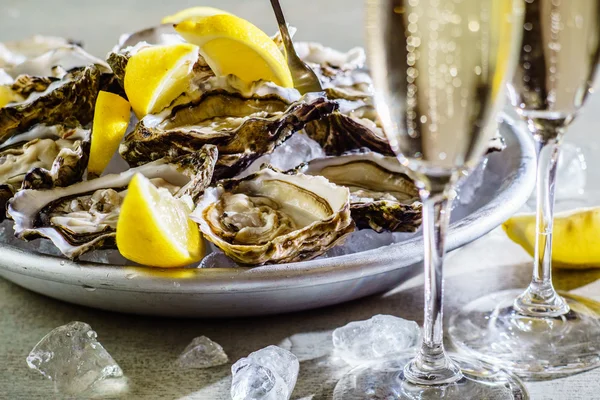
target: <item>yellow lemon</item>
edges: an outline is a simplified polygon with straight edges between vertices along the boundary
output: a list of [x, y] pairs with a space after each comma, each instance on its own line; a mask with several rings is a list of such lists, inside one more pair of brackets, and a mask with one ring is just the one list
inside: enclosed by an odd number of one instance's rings
[[191, 210], [190, 206], [183, 201], [172, 196], [168, 190], [156, 188], [147, 178], [140, 174], [136, 174], [129, 184], [127, 193], [123, 201], [117, 225], [116, 236], [117, 247], [123, 256], [131, 260], [145, 265], [159, 267], [182, 267], [200, 261], [204, 255], [205, 251], [203, 242], [198, 227], [189, 217]]
[[172, 45], [153, 46], [142, 49], [130, 58], [125, 69], [124, 88], [134, 111], [139, 118], [149, 114], [159, 112], [168, 106], [174, 100], [189, 89], [191, 72], [198, 58], [198, 47], [187, 43], [180, 43]]
[[[553, 266], [572, 269], [583, 268], [600, 267], [600, 207], [573, 210], [556, 214], [554, 219], [552, 254]], [[530, 255], [534, 254], [536, 228], [536, 215], [527, 214], [514, 216], [504, 223], [503, 227], [509, 238], [524, 248]]]
[[222, 14], [231, 15], [231, 14], [223, 10], [211, 7], [199, 6], [201, 7], [193, 7], [182, 10], [172, 15], [163, 18], [161, 21], [162, 24], [176, 24], [186, 20], [196, 21], [209, 16], [218, 15]]
[[216, 75], [220, 76], [232, 74], [247, 82], [262, 80], [271, 81], [282, 87], [293, 87], [293, 80], [285, 58], [273, 40], [261, 30], [246, 20], [232, 15], [215, 15], [196, 21], [186, 20], [175, 26], [176, 31], [186, 40], [200, 47], [200, 51], [208, 64]]
[[92, 130], [90, 157], [88, 165], [88, 173], [95, 175], [100, 175], [109, 163], [112, 157], [116, 151], [126, 131], [129, 124], [131, 107], [127, 101], [118, 95], [104, 91], [100, 91], [96, 101]]
[[7, 105], [12, 102], [22, 101], [24, 99], [21, 96], [16, 93], [11, 89], [10, 85], [1, 85], [0, 88], [0, 108], [1, 108]]

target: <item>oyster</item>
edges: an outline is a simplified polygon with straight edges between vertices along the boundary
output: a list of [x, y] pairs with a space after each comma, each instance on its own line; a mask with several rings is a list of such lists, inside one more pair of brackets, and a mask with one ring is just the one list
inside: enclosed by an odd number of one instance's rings
[[228, 256], [240, 263], [254, 265], [293, 262], [315, 258], [344, 239], [346, 235], [354, 230], [354, 224], [350, 216], [348, 189], [332, 184], [322, 177], [299, 174], [288, 174], [265, 168], [257, 173], [241, 179], [224, 180], [218, 183], [216, 187], [207, 189], [191, 218], [199, 223], [201, 230], [206, 238], [220, 248]]
[[219, 159], [215, 173], [215, 179], [229, 178], [234, 176], [260, 156], [270, 153], [293, 133], [303, 128], [308, 122], [322, 118], [335, 110], [335, 105], [319, 96], [301, 97], [295, 89], [285, 89], [268, 82], [256, 82], [248, 86], [233, 76], [211, 78], [202, 85], [199, 97], [189, 103], [170, 108], [157, 115], [149, 115], [140, 120], [133, 132], [126, 137], [119, 150], [122, 157], [131, 165], [135, 166], [167, 156], [177, 156], [197, 150], [203, 145], [208, 143], [216, 145], [219, 150]]
[[70, 125], [57, 125], [53, 126], [37, 125], [27, 132], [14, 136], [0, 146], [0, 221], [4, 219], [6, 202], [20, 189], [45, 189], [57, 186], [66, 186], [81, 180], [87, 165], [90, 146], [90, 131], [76, 124]]
[[118, 174], [106, 175], [96, 179], [79, 183], [66, 187], [47, 190], [21, 190], [8, 202], [8, 215], [14, 219], [15, 236], [25, 240], [30, 240], [42, 237], [49, 238], [63, 254], [70, 258], [77, 258], [89, 250], [115, 247], [115, 231], [121, 204], [126, 192], [127, 185], [136, 173], [140, 173], [150, 179], [156, 186], [166, 188], [177, 197], [188, 195], [194, 200], [198, 198], [211, 181], [213, 168], [217, 157], [217, 150], [215, 146], [207, 145], [197, 152], [174, 159], [163, 159]]
[[61, 124], [65, 120], [74, 118], [84, 125], [91, 121], [96, 97], [100, 89], [110, 89], [113, 76], [110, 68], [105, 62], [90, 55], [76, 45], [61, 45], [35, 57], [26, 59], [4, 70], [2, 77], [3, 91], [9, 90], [12, 94], [12, 102], [0, 109], [0, 144], [13, 134], [24, 132], [36, 124], [44, 124], [48, 125]]
[[394, 157], [386, 157], [373, 152], [347, 154], [337, 157], [328, 157], [313, 160], [300, 168], [301, 173], [324, 176], [331, 182], [348, 188], [350, 192], [350, 205], [352, 217], [359, 229], [372, 229], [376, 231], [411, 232], [415, 231], [421, 224], [421, 206], [418, 189], [402, 167]]
[[[320, 144], [328, 155], [340, 155], [346, 152], [362, 148], [367, 148], [375, 152], [388, 156], [395, 156], [384, 133], [373, 103], [373, 95], [372, 80], [365, 67], [366, 57], [363, 48], [353, 48], [345, 54], [317, 43], [296, 43], [299, 56], [313, 68], [319, 77], [328, 99], [334, 101], [339, 105], [339, 109], [327, 117], [307, 124], [305, 130], [309, 136]], [[500, 151], [505, 148], [504, 142], [499, 133], [490, 142], [488, 152]]]
[[10, 104], [0, 109], [0, 144], [14, 134], [25, 131], [36, 124], [44, 124], [49, 125], [58, 124], [69, 118], [75, 118], [82, 124], [87, 124], [92, 120], [95, 101], [100, 88], [100, 71], [93, 65], [72, 70], [61, 79], [52, 83], [42, 92], [32, 92], [25, 101]]
[[57, 48], [71, 44], [69, 40], [59, 37], [36, 35], [22, 40], [12, 41], [0, 43], [0, 68], [10, 68], [22, 63], [28, 59], [31, 59], [41, 55], [46, 52]]

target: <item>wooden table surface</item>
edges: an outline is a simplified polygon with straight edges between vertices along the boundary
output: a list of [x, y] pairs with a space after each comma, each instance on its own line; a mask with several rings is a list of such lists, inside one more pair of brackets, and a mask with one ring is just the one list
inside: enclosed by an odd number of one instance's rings
[[[421, 276], [417, 276], [388, 293], [337, 306], [286, 315], [248, 319], [188, 320], [144, 317], [118, 314], [71, 305], [35, 294], [0, 279], [0, 400], [61, 399], [65, 397], [53, 393], [52, 384], [40, 375], [28, 370], [25, 358], [38, 340], [55, 327], [76, 320], [87, 322], [98, 332], [99, 339], [123, 369], [128, 379], [128, 391], [118, 397], [124, 399], [229, 399], [230, 365], [204, 370], [180, 370], [173, 365], [174, 360], [193, 337], [205, 335], [221, 344], [233, 362], [251, 352], [272, 344], [277, 344], [292, 350], [301, 359], [300, 376], [292, 399], [328, 399], [332, 385], [344, 369], [327, 355], [331, 351], [330, 331], [353, 320], [367, 319], [376, 314], [391, 314], [422, 322], [423, 289]], [[0, 41], [16, 39], [36, 33], [60, 35], [83, 40], [90, 51], [99, 56], [106, 54], [121, 33], [152, 25], [165, 15], [192, 5], [210, 5], [226, 9], [251, 20], [268, 32], [274, 32], [276, 25], [267, 0], [160, 1], [156, 0], [137, 1], [115, 0], [91, 1], [2, 0], [0, 7]], [[449, 255], [446, 266], [446, 317], [469, 301], [493, 291], [526, 286], [530, 277], [530, 258], [517, 246], [511, 243], [499, 229], [483, 238]], [[363, 3], [359, 0], [283, 0], [282, 4], [290, 23], [299, 28], [298, 39], [317, 40], [344, 50], [363, 43], [362, 21]], [[566, 399], [580, 400], [600, 399], [600, 369], [563, 379], [527, 384], [533, 399], [545, 400]], [[573, 124], [568, 138], [582, 145], [588, 158], [588, 179], [593, 186], [599, 177], [597, 157], [589, 156], [597, 150], [596, 132], [600, 117], [600, 96], [592, 97], [586, 113]], [[600, 269], [573, 272], [556, 271], [555, 280], [557, 288], [591, 296], [600, 296]]]

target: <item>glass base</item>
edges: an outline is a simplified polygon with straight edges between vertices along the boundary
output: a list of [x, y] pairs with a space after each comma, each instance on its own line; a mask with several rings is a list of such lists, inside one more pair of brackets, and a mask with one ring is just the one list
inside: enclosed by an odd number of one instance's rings
[[531, 317], [518, 314], [513, 306], [515, 299], [522, 294], [524, 290], [509, 290], [486, 296], [468, 304], [457, 314], [453, 315], [450, 321], [449, 336], [457, 349], [477, 358], [505, 368], [528, 380], [538, 380], [551, 379], [589, 370], [600, 366], [600, 303], [581, 297], [566, 293], [560, 293], [570, 309], [566, 314], [554, 317]]
[[456, 382], [438, 385], [419, 385], [409, 382], [404, 375], [404, 368], [414, 357], [414, 351], [400, 355], [390, 361], [365, 365], [353, 369], [340, 380], [335, 388], [333, 400], [393, 400], [408, 399], [415, 400], [442, 399], [449, 400], [480, 399], [495, 400], [529, 399], [526, 389], [518, 378], [501, 369], [495, 368], [485, 363], [456, 356], [451, 356], [452, 360], [460, 367], [463, 377]]

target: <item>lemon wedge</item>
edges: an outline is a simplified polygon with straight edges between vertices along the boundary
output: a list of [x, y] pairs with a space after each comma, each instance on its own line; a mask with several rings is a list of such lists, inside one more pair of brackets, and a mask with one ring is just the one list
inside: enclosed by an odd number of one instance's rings
[[246, 20], [232, 15], [215, 15], [196, 21], [187, 20], [175, 25], [176, 31], [187, 41], [199, 46], [202, 55], [215, 74], [219, 76], [232, 74], [247, 82], [262, 80], [270, 81], [284, 87], [293, 87], [293, 80], [285, 58], [273, 40], [261, 30]]
[[142, 49], [130, 58], [125, 69], [124, 88], [135, 114], [140, 118], [148, 114], [159, 112], [165, 108], [180, 95], [189, 89], [191, 72], [198, 58], [198, 47], [187, 43], [180, 43], [172, 45], [153, 46]]
[[232, 15], [226, 11], [211, 7], [199, 6], [201, 7], [193, 7], [182, 10], [172, 15], [164, 17], [161, 21], [162, 24], [176, 24], [186, 20], [198, 21], [199, 20], [206, 17], [223, 14]]
[[19, 95], [14, 92], [13, 91], [9, 85], [1, 85], [0, 88], [0, 108], [1, 108], [7, 105], [12, 102], [24, 100]]
[[184, 201], [173, 197], [168, 190], [156, 188], [147, 178], [140, 174], [136, 174], [129, 184], [127, 193], [122, 204], [116, 231], [116, 238], [117, 246], [121, 254], [128, 259], [145, 265], [159, 267], [182, 267], [200, 261], [205, 251], [198, 226], [188, 217], [191, 212], [191, 206]]
[[[600, 207], [575, 210], [556, 214], [554, 219], [553, 234], [552, 256], [553, 266], [572, 269], [596, 267], [600, 267]], [[503, 224], [503, 228], [510, 239], [524, 248], [530, 255], [534, 254], [536, 228], [536, 216], [531, 214], [513, 216]]]
[[116, 151], [128, 127], [130, 118], [130, 104], [123, 98], [115, 94], [103, 91], [100, 91], [96, 101], [92, 130], [91, 146], [88, 167], [88, 173], [95, 175], [100, 175], [108, 165], [112, 157]]

